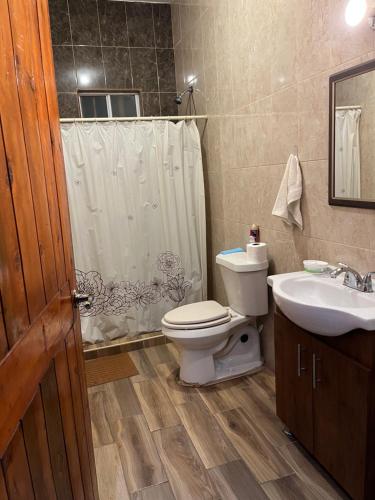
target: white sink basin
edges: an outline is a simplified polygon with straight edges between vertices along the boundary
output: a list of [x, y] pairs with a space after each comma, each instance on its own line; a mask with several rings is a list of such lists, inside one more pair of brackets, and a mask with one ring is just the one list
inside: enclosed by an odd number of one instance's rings
[[328, 274], [320, 275], [312, 275], [305, 272], [292, 273], [269, 276], [267, 280], [269, 285], [272, 286], [275, 302], [283, 313], [293, 322], [299, 326], [313, 333], [326, 336], [338, 336], [358, 328], [369, 330], [375, 330], [375, 293], [364, 293], [349, 288], [343, 285], [343, 275], [334, 280]]

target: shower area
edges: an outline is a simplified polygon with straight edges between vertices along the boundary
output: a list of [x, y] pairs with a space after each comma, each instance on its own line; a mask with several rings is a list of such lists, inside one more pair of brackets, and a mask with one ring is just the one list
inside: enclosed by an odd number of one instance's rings
[[201, 147], [201, 138], [205, 117], [191, 119], [194, 108], [194, 87], [187, 81], [186, 88], [176, 89], [170, 4], [166, 3], [111, 0], [49, 0], [55, 66], [76, 270], [77, 292], [89, 295], [90, 307], [84, 303], [80, 305], [83, 342], [87, 350], [160, 336], [161, 319], [167, 311], [184, 304], [205, 300], [207, 292], [205, 199]]

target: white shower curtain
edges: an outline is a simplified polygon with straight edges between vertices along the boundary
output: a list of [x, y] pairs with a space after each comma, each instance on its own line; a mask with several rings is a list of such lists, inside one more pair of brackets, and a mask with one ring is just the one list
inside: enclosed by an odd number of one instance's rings
[[199, 132], [194, 121], [174, 123], [162, 120], [146, 122], [115, 122], [62, 124], [62, 132], [72, 226], [78, 292], [87, 292], [94, 296], [92, 310], [81, 309], [83, 339], [90, 343], [138, 333], [159, 330], [161, 317], [169, 310], [182, 304], [206, 300], [206, 229], [203, 173]]
[[335, 141], [335, 197], [356, 199], [361, 197], [360, 186], [360, 153], [359, 130], [361, 111], [360, 109], [348, 109], [344, 110], [336, 110]]

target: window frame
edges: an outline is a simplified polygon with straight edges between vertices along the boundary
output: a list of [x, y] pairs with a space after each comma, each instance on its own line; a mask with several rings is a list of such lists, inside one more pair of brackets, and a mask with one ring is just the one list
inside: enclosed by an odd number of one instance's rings
[[[93, 97], [98, 96], [106, 96], [106, 101], [107, 111], [108, 117], [102, 118], [100, 119], [121, 118], [121, 117], [113, 117], [111, 100], [111, 96], [126, 95], [135, 96], [136, 113], [137, 113], [136, 117], [141, 117], [140, 95], [140, 91], [135, 89], [117, 90], [107, 89], [109, 90], [78, 90], [77, 94], [78, 94], [80, 118], [93, 119], [97, 117], [87, 117], [83, 116], [82, 104], [81, 100], [81, 96], [89, 96]], [[122, 118], [127, 118], [127, 116], [125, 116]]]

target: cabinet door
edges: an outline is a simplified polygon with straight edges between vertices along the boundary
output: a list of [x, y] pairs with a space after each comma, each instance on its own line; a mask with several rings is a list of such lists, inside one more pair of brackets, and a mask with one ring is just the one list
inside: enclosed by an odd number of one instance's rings
[[368, 403], [368, 394], [371, 371], [318, 340], [313, 339], [313, 351], [314, 355], [313, 368], [313, 381], [314, 435], [314, 454], [317, 459], [335, 478], [354, 499], [364, 498]]
[[312, 339], [310, 335], [304, 332], [281, 314], [275, 313], [275, 360], [276, 382], [276, 400], [277, 414], [295, 436], [309, 451], [313, 452], [313, 420], [312, 397]]

